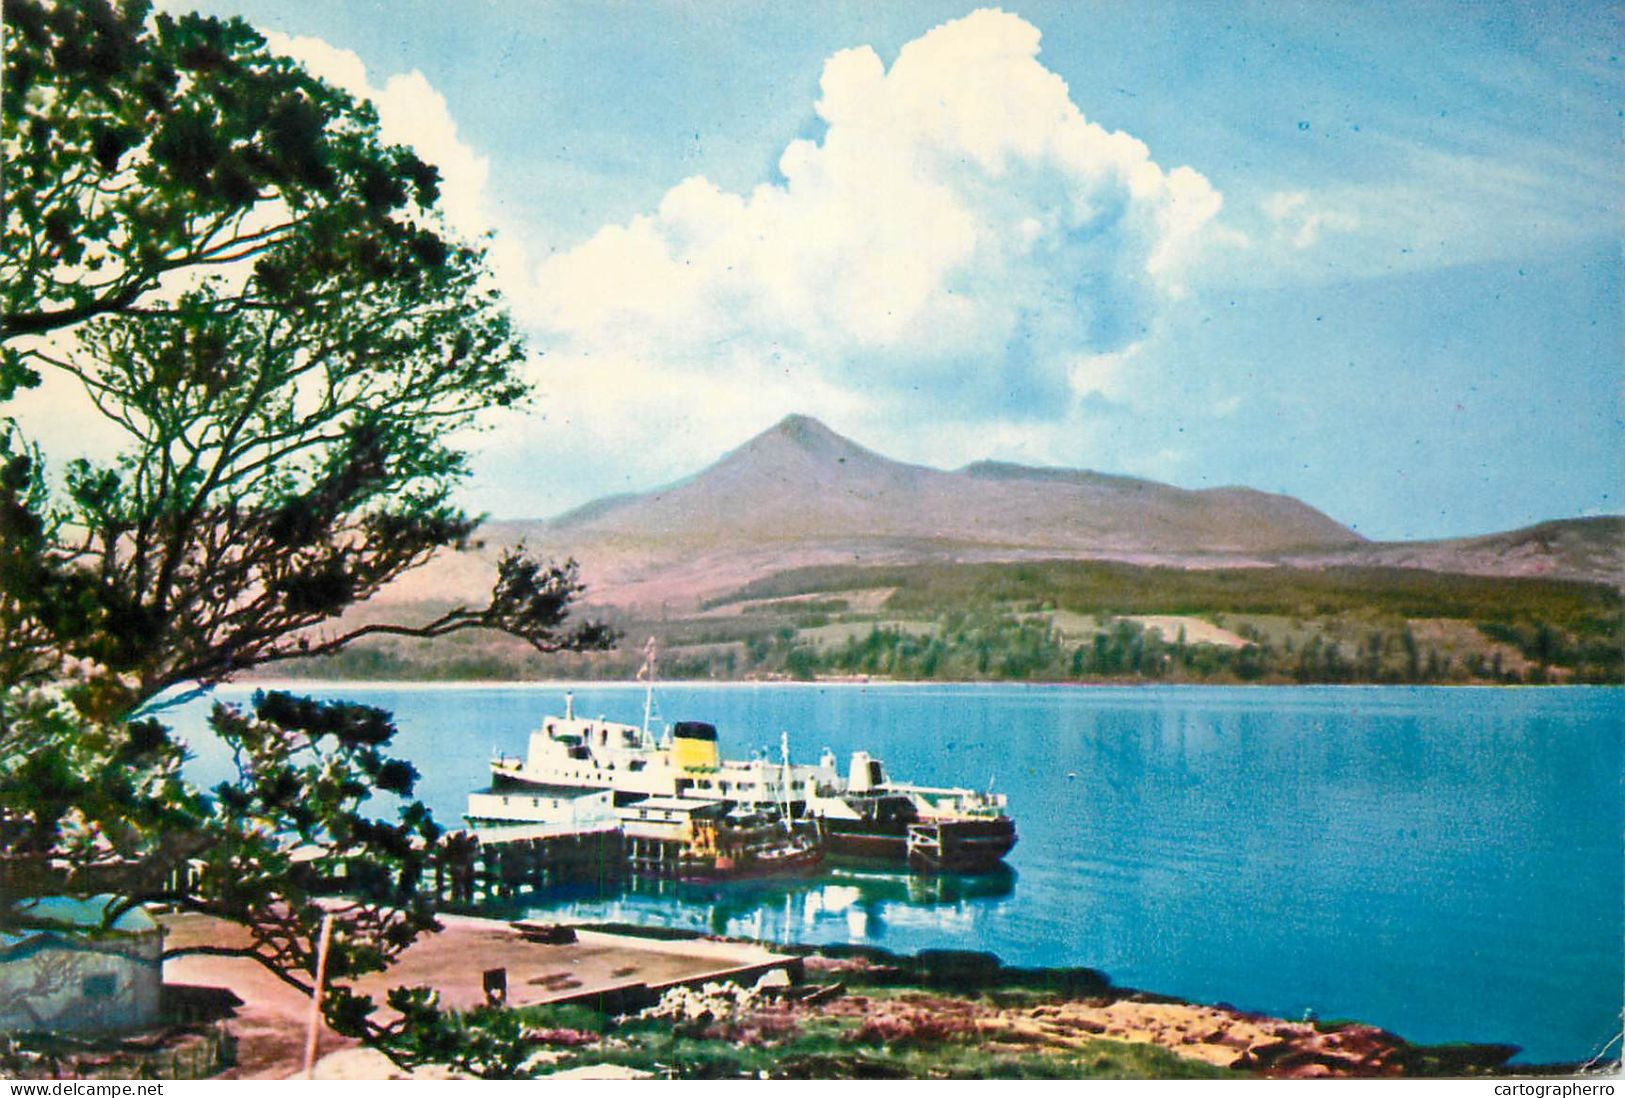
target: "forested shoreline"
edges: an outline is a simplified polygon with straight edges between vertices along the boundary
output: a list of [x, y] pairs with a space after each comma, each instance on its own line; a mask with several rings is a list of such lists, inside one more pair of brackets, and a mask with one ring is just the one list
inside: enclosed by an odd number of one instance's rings
[[361, 644], [337, 656], [282, 668], [309, 677], [443, 680], [563, 678], [629, 679], [637, 670], [643, 637], [656, 636], [665, 678], [709, 680], [876, 678], [910, 681], [967, 681], [1497, 685], [1625, 683], [1625, 644], [1619, 590], [1603, 584], [1442, 574], [1400, 569], [1233, 569], [1202, 572], [1087, 561], [798, 570], [767, 578], [685, 616], [622, 615], [614, 625], [638, 642], [617, 652], [536, 657], [496, 637]]

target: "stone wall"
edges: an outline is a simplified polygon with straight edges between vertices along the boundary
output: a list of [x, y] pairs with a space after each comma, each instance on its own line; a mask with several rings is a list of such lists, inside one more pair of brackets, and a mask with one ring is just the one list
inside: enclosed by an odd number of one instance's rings
[[83, 932], [51, 929], [35, 932], [15, 941], [0, 956], [0, 1032], [19, 1033], [49, 1032], [78, 1034], [135, 1030], [158, 1023], [162, 982], [162, 934], [156, 929], [137, 934]]

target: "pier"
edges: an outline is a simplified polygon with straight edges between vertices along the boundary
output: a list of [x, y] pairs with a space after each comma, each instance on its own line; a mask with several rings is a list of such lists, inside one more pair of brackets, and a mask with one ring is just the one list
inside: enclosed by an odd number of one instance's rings
[[801, 961], [749, 943], [699, 940], [666, 941], [579, 929], [566, 941], [543, 943], [511, 925], [475, 918], [443, 916], [444, 931], [418, 940], [386, 973], [364, 976], [357, 984], [363, 992], [381, 996], [390, 986], [423, 985], [435, 987], [447, 1009], [466, 1010], [488, 1002], [484, 973], [500, 968], [504, 973], [504, 1002], [512, 1008], [553, 1003], [580, 1003], [611, 1012], [640, 1009], [655, 1002], [668, 988], [724, 980], [750, 985], [768, 970], [782, 969], [799, 976]]
[[486, 901], [504, 899], [562, 883], [612, 883], [624, 879], [628, 868], [625, 838], [619, 826], [605, 825], [589, 828], [550, 824], [520, 824], [484, 827], [449, 837], [444, 855], [436, 861], [431, 888], [438, 900], [456, 905], [471, 905]]
[[[712, 940], [665, 941], [582, 929], [558, 944], [539, 943], [534, 936], [502, 921], [442, 914], [442, 932], [421, 936], [386, 972], [369, 974], [356, 981], [356, 990], [382, 1003], [392, 986], [433, 987], [446, 1010], [465, 1011], [488, 1003], [486, 976], [501, 968], [507, 1005], [515, 1007], [577, 1002], [611, 1012], [635, 1010], [654, 1003], [666, 989], [725, 980], [750, 985], [771, 969], [785, 970], [793, 981], [799, 977], [802, 960], [747, 942]], [[165, 983], [202, 993], [220, 988], [236, 1000], [231, 1025], [240, 1042], [235, 1078], [285, 1078], [296, 1072], [308, 1017], [308, 999], [249, 958], [193, 955], [170, 958], [164, 965]], [[167, 946], [251, 944], [246, 930], [238, 925], [194, 913], [163, 916]], [[322, 1027], [321, 1053], [355, 1047], [355, 1042]]]

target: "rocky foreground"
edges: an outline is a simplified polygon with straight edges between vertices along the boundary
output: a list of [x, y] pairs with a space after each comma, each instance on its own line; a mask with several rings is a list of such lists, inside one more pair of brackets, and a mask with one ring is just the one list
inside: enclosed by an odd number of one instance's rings
[[534, 1064], [543, 1071], [633, 1070], [671, 1077], [857, 1078], [1116, 1077], [1459, 1077], [1573, 1070], [1508, 1068], [1515, 1045], [1416, 1046], [1387, 1031], [1365, 1024], [1293, 1021], [1112, 987], [1103, 975], [1088, 969], [1028, 970], [1007, 968], [988, 955], [939, 952], [903, 958], [872, 949], [804, 950], [797, 982], [774, 973], [753, 988], [723, 983], [671, 988], [653, 1007], [611, 1020], [595, 1035], [579, 1033]]
[[[908, 957], [865, 946], [768, 946], [677, 931], [621, 925], [571, 926], [569, 935], [539, 937], [500, 921], [447, 916], [443, 933], [426, 937], [369, 992], [398, 984], [430, 987], [453, 1018], [483, 1019], [489, 1034], [506, 1033], [515, 1043], [487, 1048], [477, 1039], [428, 1048], [396, 1061], [324, 1030], [316, 1075], [323, 1078], [599, 1077], [842, 1079], [847, 1078], [1019, 1078], [1454, 1077], [1618, 1071], [1618, 1063], [1537, 1067], [1508, 1064], [1518, 1050], [1510, 1045], [1417, 1046], [1376, 1027], [1357, 1023], [1283, 1019], [1115, 987], [1103, 973], [1088, 968], [1026, 969], [1005, 966], [993, 954], [930, 950]], [[0, 1045], [0, 1075], [59, 1077], [209, 1075], [285, 1079], [301, 1069], [308, 1001], [250, 960], [186, 955], [165, 963], [166, 994], [224, 1008], [196, 1031], [222, 1040], [199, 1055], [166, 1039], [148, 1048], [26, 1050]], [[166, 920], [173, 945], [224, 939], [225, 929], [209, 920], [174, 916]], [[506, 972], [509, 992], [501, 1006], [486, 1002], [481, 973], [498, 966]]]
[[[835, 958], [814, 954], [804, 959], [806, 984], [797, 988], [740, 989], [714, 985], [700, 990], [677, 988], [642, 1016], [696, 1036], [756, 1045], [783, 1044], [793, 1071], [795, 1036], [817, 1026], [829, 1027], [850, 1051], [908, 1048], [920, 1053], [972, 1047], [989, 1062], [1016, 1066], [1034, 1057], [1086, 1069], [1104, 1064], [1107, 1074], [1138, 1074], [1141, 1066], [1158, 1075], [1163, 1060], [1128, 1057], [1113, 1065], [1108, 1058], [1113, 1044], [1161, 1049], [1177, 1060], [1239, 1074], [1289, 1078], [1473, 1075], [1502, 1073], [1517, 1048], [1498, 1044], [1421, 1048], [1377, 1027], [1355, 1023], [1296, 1022], [1220, 1007], [1181, 1002], [1127, 990], [1100, 987], [1081, 997], [1016, 987], [961, 993], [888, 984], [909, 974], [863, 958]], [[846, 1069], [882, 1068], [885, 1060], [850, 1057]], [[914, 1056], [908, 1066], [931, 1074], [930, 1056]], [[944, 1074], [962, 1057], [946, 1056]], [[838, 1070], [839, 1059], [823, 1063]]]

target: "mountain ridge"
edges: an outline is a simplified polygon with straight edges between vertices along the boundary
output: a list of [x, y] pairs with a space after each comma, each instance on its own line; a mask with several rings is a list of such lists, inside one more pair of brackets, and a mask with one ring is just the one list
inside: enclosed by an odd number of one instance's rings
[[789, 416], [730, 451], [698, 473], [644, 493], [589, 504], [542, 523], [553, 536], [635, 536], [636, 530], [658, 531], [663, 538], [738, 543], [878, 537], [930, 538], [973, 545], [1025, 545], [1071, 551], [1105, 544], [1112, 548], [1172, 551], [1249, 551], [1317, 548], [1361, 543], [1363, 537], [1293, 498], [1233, 488], [1190, 490], [1126, 476], [982, 462], [953, 472], [891, 459], [840, 435], [810, 416]]
[[[894, 460], [839, 434], [812, 416], [791, 415], [723, 454], [703, 469], [648, 491], [604, 497], [545, 520], [492, 521], [483, 533], [492, 547], [526, 543], [554, 556], [579, 559], [592, 603], [628, 607], [691, 607], [772, 573], [806, 566], [1091, 559], [1187, 568], [1393, 566], [1493, 575], [1542, 576], [1619, 583], [1625, 520], [1561, 520], [1516, 531], [1424, 542], [1375, 543], [1294, 497], [1241, 486], [1187, 489], [1126, 475], [987, 460], [948, 470]], [[385, 595], [391, 601], [478, 596], [489, 584], [494, 549], [443, 556]]]

